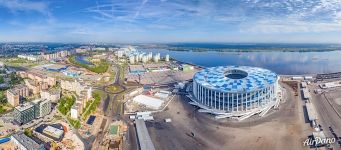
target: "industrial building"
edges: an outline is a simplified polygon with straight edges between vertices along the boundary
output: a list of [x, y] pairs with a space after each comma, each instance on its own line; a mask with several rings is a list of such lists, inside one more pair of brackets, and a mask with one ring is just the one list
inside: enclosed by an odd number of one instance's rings
[[311, 124], [313, 127], [317, 125], [316, 120], [318, 119], [318, 115], [315, 108], [312, 103], [306, 103], [306, 108], [308, 116], [308, 118], [311, 123]]
[[137, 136], [138, 138], [140, 150], [155, 150], [154, 144], [153, 144], [148, 132], [147, 128], [143, 119], [137, 119], [135, 120], [136, 126]]
[[193, 95], [191, 104], [199, 106], [201, 108], [200, 112], [206, 112], [218, 115], [218, 118], [233, 117], [247, 118], [254, 114], [258, 113], [262, 114], [261, 116], [277, 103], [276, 95], [278, 88], [278, 78], [277, 74], [269, 70], [255, 67], [241, 66], [222, 66], [220, 67], [215, 67], [207, 68], [196, 73], [193, 79]]
[[144, 95], [139, 95], [133, 98], [133, 100], [134, 102], [147, 106], [148, 108], [157, 109], [161, 107], [164, 102], [163, 100], [156, 98], [151, 97]]
[[45, 65], [43, 68], [48, 71], [55, 72], [60, 72], [64, 71], [69, 67], [65, 65], [53, 64], [47, 64], [49, 65]]

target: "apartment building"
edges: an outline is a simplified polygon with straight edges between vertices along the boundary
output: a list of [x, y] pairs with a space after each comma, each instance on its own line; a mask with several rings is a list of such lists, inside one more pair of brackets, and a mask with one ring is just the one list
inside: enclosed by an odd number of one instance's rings
[[29, 88], [27, 86], [23, 85], [19, 85], [15, 87], [6, 91], [6, 95], [8, 103], [12, 105], [14, 107], [18, 106], [20, 102], [20, 99], [26, 97], [30, 96], [29, 95]]

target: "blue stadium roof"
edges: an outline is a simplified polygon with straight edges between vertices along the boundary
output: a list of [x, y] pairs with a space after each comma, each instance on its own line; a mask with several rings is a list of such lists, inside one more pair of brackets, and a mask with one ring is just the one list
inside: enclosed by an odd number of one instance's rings
[[[193, 80], [205, 87], [210, 89], [219, 91], [224, 92], [248, 92], [264, 88], [275, 83], [277, 79], [277, 74], [269, 70], [261, 68], [256, 67], [240, 66], [221, 66], [219, 67], [213, 67], [204, 69], [200, 71], [195, 74]], [[228, 74], [232, 74], [237, 71], [236, 75], [229, 76]]]

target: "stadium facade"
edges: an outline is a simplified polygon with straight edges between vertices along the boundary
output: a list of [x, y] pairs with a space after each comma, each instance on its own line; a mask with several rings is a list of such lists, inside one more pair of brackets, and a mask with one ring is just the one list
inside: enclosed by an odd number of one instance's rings
[[198, 72], [194, 75], [192, 88], [191, 103], [200, 107], [202, 111], [220, 115], [221, 118], [227, 117], [251, 115], [251, 114], [260, 113], [265, 110], [267, 111], [278, 102], [276, 98], [276, 92], [278, 88], [278, 80], [279, 78], [277, 74], [269, 70], [261, 68], [244, 66], [221, 66], [219, 67], [213, 67], [204, 69]]

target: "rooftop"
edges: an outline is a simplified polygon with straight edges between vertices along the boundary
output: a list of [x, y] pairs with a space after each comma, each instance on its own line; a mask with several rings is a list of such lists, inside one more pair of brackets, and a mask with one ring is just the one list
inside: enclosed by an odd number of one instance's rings
[[14, 138], [23, 145], [26, 149], [31, 150], [38, 150], [42, 148], [42, 146], [35, 142], [35, 141], [28, 137], [24, 134], [21, 132], [19, 133], [13, 134], [12, 137]]
[[14, 108], [17, 109], [19, 111], [23, 111], [28, 109], [32, 107], [34, 107], [34, 105], [33, 104], [29, 102], [25, 102], [25, 103], [18, 105], [20, 106], [18, 106]]
[[45, 65], [43, 68], [45, 69], [59, 71], [64, 70], [69, 66], [57, 64], [47, 64], [49, 65]]
[[204, 86], [213, 90], [218, 90], [224, 92], [235, 92], [246, 91], [248, 92], [259, 89], [263, 89], [269, 85], [274, 84], [278, 78], [276, 73], [266, 69], [256, 67], [240, 66], [222, 66], [216, 67], [207, 68], [196, 73], [193, 79], [198, 83]]
[[58, 137], [63, 136], [61, 135], [65, 132], [64, 131], [57, 128], [51, 126], [47, 126], [44, 130], [43, 132], [46, 132], [50, 134], [54, 134], [58, 136]]
[[135, 121], [136, 123], [136, 128], [139, 142], [140, 146], [140, 149], [143, 150], [155, 150], [155, 148], [150, 137], [146, 126], [144, 120], [140, 119], [136, 119]]

